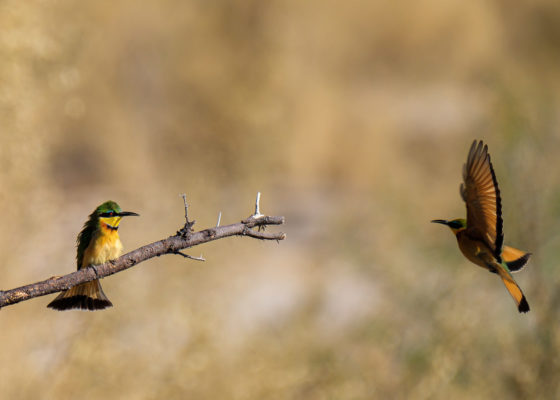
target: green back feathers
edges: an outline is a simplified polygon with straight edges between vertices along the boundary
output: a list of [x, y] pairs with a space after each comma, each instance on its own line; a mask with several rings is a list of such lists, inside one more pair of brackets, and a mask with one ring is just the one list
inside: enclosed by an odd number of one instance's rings
[[77, 238], [77, 255], [76, 259], [77, 263], [77, 269], [81, 269], [84, 254], [99, 226], [99, 216], [103, 213], [113, 211], [117, 213], [122, 211], [119, 205], [113, 201], [106, 201], [95, 209], [89, 216]]

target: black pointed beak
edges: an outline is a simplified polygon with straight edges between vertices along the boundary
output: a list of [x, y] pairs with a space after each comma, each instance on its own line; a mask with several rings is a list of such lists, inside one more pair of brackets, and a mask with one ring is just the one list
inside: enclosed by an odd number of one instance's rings
[[128, 216], [138, 216], [140, 215], [134, 212], [123, 211], [123, 212], [118, 213], [117, 216], [121, 217]]
[[433, 223], [437, 223], [445, 225], [449, 225], [448, 221], [446, 220], [437, 219], [435, 220], [430, 221]]

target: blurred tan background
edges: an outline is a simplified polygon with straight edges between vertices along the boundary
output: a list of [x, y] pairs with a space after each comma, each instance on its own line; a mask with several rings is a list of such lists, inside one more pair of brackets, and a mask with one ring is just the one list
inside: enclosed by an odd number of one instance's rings
[[[279, 244], [232, 237], [192, 249], [189, 254], [206, 256], [205, 264], [171, 256], [151, 260], [101, 282], [115, 307], [105, 312], [55, 312], [44, 307], [54, 296], [42, 297], [0, 310], [0, 398], [35, 399], [532, 399], [560, 398], [560, 285], [558, 265], [560, 200], [559, 123], [560, 5], [552, 0], [513, 3], [501, 0], [388, 2], [376, 1], [220, 1], [96, 2], [3, 0], [0, 4], [0, 210], [0, 288], [8, 289], [75, 269], [75, 239], [90, 211], [109, 198], [142, 217], [123, 221], [121, 235], [126, 251], [173, 234], [183, 223], [182, 193], [186, 192], [198, 230], [214, 225], [221, 210], [224, 225], [251, 215], [256, 191], [262, 191], [262, 212], [286, 217], [287, 240]], [[429, 223], [430, 219], [462, 217], [465, 213], [458, 189], [468, 149], [474, 138], [488, 142], [503, 196], [506, 242], [535, 253], [528, 267], [516, 276], [533, 310], [520, 316], [500, 280], [464, 260], [449, 230]]]

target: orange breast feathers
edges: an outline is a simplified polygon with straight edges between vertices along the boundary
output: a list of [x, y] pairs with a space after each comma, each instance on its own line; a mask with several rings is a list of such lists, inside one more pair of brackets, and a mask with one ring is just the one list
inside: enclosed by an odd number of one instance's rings
[[90, 265], [98, 265], [110, 260], [117, 258], [122, 254], [123, 247], [118, 234], [117, 230], [112, 230], [101, 224], [101, 229], [94, 236], [85, 251], [81, 267], [86, 267]]

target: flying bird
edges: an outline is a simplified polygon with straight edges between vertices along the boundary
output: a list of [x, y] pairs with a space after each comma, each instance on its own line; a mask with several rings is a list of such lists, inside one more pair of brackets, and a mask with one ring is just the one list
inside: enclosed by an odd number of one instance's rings
[[[117, 258], [122, 254], [123, 247], [118, 234], [118, 227], [123, 216], [138, 216], [138, 213], [122, 211], [119, 205], [113, 201], [107, 201], [96, 208], [89, 216], [77, 238], [77, 270], [101, 264], [107, 261]], [[79, 309], [95, 311], [111, 307], [112, 304], [103, 291], [100, 283], [98, 279], [72, 287], [63, 292], [54, 299], [47, 307], [60, 311], [72, 309]]]
[[475, 140], [470, 149], [466, 163], [463, 167], [463, 182], [460, 187], [460, 194], [466, 204], [467, 212], [467, 219], [435, 220], [430, 222], [447, 225], [456, 236], [460, 250], [466, 258], [475, 264], [499, 275], [508, 291], [516, 303], [519, 312], [528, 312], [530, 307], [522, 291], [512, 276], [511, 272], [519, 271], [527, 262], [531, 254], [502, 244], [504, 240], [501, 198], [496, 177], [491, 161], [487, 145]]

